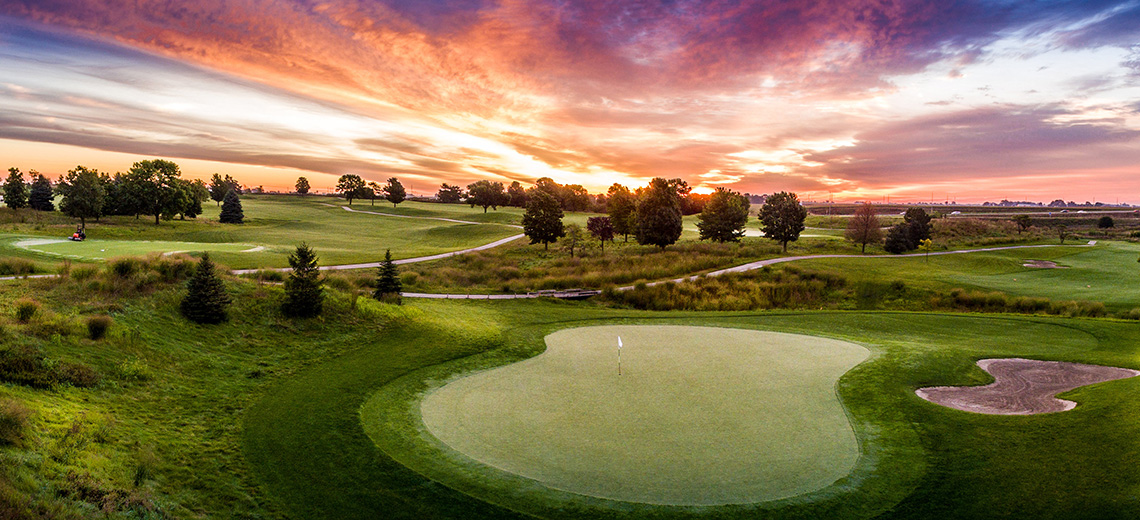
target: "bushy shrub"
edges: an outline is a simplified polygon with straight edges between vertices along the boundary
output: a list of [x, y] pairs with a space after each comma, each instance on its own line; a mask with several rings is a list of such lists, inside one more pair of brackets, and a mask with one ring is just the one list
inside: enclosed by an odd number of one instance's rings
[[1124, 319], [1133, 320], [1140, 320], [1140, 308], [1134, 308], [1122, 314], [1120, 317]]
[[120, 258], [112, 259], [108, 265], [108, 269], [110, 273], [119, 278], [129, 278], [141, 270], [142, 263], [138, 258]]
[[256, 271], [254, 278], [260, 281], [267, 282], [282, 282], [285, 278], [285, 274], [279, 271], [273, 270], [264, 269]]
[[33, 300], [26, 298], [22, 298], [16, 301], [16, 311], [15, 316], [18, 322], [23, 323], [28, 323], [40, 308], [39, 304]]
[[111, 316], [101, 315], [99, 316], [92, 316], [88, 318], [87, 323], [88, 337], [92, 340], [99, 340], [105, 337], [108, 330], [113, 322]]
[[120, 362], [115, 368], [115, 377], [123, 381], [142, 382], [150, 380], [152, 376], [149, 367], [145, 362], [138, 358], [134, 358]]
[[61, 337], [69, 336], [75, 333], [75, 324], [69, 318], [48, 312], [49, 313], [41, 313], [41, 317], [31, 322], [27, 327], [26, 332], [36, 337], [43, 339], [47, 339], [57, 335]]
[[98, 268], [94, 266], [79, 266], [77, 267], [73, 267], [70, 272], [70, 277], [75, 280], [82, 282], [87, 280], [98, 274]]
[[8, 445], [22, 447], [28, 430], [32, 411], [22, 403], [11, 399], [2, 399], [0, 403], [0, 445]]
[[35, 265], [30, 261], [22, 259], [16, 259], [0, 259], [0, 276], [17, 276], [33, 274], [35, 271]]
[[101, 380], [101, 376], [95, 369], [88, 365], [72, 363], [61, 363], [58, 365], [59, 381], [69, 383], [73, 386], [81, 388], [91, 388], [97, 386]]
[[330, 288], [344, 292], [352, 292], [355, 286], [348, 278], [341, 276], [329, 276], [324, 278], [325, 284]]
[[89, 365], [61, 362], [47, 358], [38, 351], [28, 347], [0, 349], [0, 381], [8, 382], [35, 388], [46, 389], [61, 383], [68, 383], [78, 387], [91, 387], [97, 385], [102, 377]]
[[161, 257], [148, 260], [148, 265], [153, 272], [157, 273], [163, 282], [169, 283], [181, 281], [190, 277], [194, 272], [195, 265], [193, 260], [188, 257]]

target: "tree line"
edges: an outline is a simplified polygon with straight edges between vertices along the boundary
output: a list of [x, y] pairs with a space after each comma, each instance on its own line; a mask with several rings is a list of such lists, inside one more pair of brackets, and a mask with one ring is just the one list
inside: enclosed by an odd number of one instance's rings
[[[556, 183], [539, 183], [525, 192], [526, 204], [522, 222], [525, 234], [533, 244], [542, 243], [545, 248], [562, 238], [572, 257], [576, 248], [584, 245], [587, 233], [599, 242], [603, 251], [606, 240], [611, 242], [620, 234], [626, 243], [631, 235], [638, 244], [656, 246], [662, 249], [677, 242], [682, 232], [685, 201], [692, 192], [684, 181], [677, 179], [654, 178], [648, 185], [632, 191], [626, 186], [616, 183], [611, 186], [606, 195], [606, 216], [588, 218], [585, 231], [578, 224], [562, 225], [565, 206]], [[744, 235], [751, 204], [749, 197], [720, 186], [702, 201], [697, 223], [700, 239], [721, 242], [738, 242]], [[788, 243], [797, 240], [804, 227], [807, 212], [794, 193], [781, 192], [768, 197], [759, 214], [761, 228], [766, 237], [781, 243], [786, 251]]]
[[179, 166], [171, 161], [156, 159], [136, 162], [126, 173], [117, 172], [113, 175], [80, 165], [68, 171], [54, 184], [44, 175], [33, 170], [29, 171], [30, 183], [25, 181], [24, 175], [17, 167], [9, 168], [3, 187], [5, 205], [15, 210], [26, 208], [38, 211], [55, 211], [54, 198], [60, 196], [59, 210], [86, 225], [87, 220], [116, 215], [154, 216], [156, 226], [162, 220], [194, 218], [203, 213], [202, 203], [212, 199], [222, 206], [221, 221], [227, 223], [241, 223], [244, 219], [238, 195], [242, 190], [241, 185], [229, 175], [214, 174], [209, 185], [201, 180], [182, 179]]
[[[371, 200], [373, 206], [377, 197], [386, 200], [396, 206], [407, 198], [406, 190], [400, 181], [395, 177], [389, 178], [386, 184], [382, 186], [375, 182], [365, 182], [359, 175], [351, 174], [345, 174], [339, 178], [335, 190], [345, 197], [350, 206], [355, 199]], [[309, 191], [308, 180], [302, 177], [298, 179], [296, 187], [298, 192], [303, 195]]]

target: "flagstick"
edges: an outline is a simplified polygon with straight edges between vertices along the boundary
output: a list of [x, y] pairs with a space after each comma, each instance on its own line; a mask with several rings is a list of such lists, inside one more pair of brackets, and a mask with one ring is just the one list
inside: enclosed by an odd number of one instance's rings
[[621, 355], [620, 357], [622, 345], [622, 343], [619, 335], [618, 339], [618, 343], [617, 360], [618, 375], [620, 376], [622, 375], [621, 368]]

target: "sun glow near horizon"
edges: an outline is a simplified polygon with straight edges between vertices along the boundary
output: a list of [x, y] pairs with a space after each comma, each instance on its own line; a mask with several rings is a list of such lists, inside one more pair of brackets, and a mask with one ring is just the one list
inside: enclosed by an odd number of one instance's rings
[[[700, 193], [723, 186], [743, 192], [795, 191], [817, 200], [905, 199], [974, 201], [1022, 198], [1140, 202], [1140, 84], [1134, 48], [1140, 6], [1127, 3], [1102, 7], [1058, 3], [1029, 8], [984, 2], [960, 6], [923, 1], [877, 17], [851, 17], [873, 6], [838, 2], [822, 15], [806, 2], [754, 3], [681, 2], [673, 6], [621, 6], [583, 1], [560, 5], [508, 1], [412, 6], [381, 2], [331, 2], [312, 8], [290, 2], [233, 4], [210, 0], [191, 8], [161, 1], [142, 7], [87, 0], [70, 0], [50, 5], [0, 1], [0, 66], [8, 73], [0, 85], [0, 154], [13, 166], [58, 175], [80, 163], [106, 171], [126, 170], [134, 161], [157, 157], [175, 160], [191, 178], [229, 172], [251, 185], [287, 191], [302, 174], [320, 188], [348, 172], [379, 182], [392, 176], [410, 180], [425, 195], [443, 182], [462, 185], [480, 179], [529, 184], [543, 176], [603, 193], [612, 182], [641, 187], [652, 177], [683, 178]], [[795, 22], [801, 34], [775, 30]]]

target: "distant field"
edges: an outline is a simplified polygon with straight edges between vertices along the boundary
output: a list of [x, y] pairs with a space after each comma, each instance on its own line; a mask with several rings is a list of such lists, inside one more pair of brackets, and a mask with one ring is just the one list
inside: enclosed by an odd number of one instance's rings
[[[1140, 276], [1140, 244], [1120, 242], [1102, 242], [1094, 247], [1051, 247], [941, 256], [901, 258], [853, 258], [804, 260], [793, 264], [802, 267], [842, 273], [851, 280], [888, 282], [899, 280], [916, 286], [949, 287], [1002, 292], [1017, 296], [1039, 296], [1057, 300], [1083, 300], [1103, 302], [1111, 310], [1124, 310], [1140, 307], [1140, 293], [1130, 281]], [[1023, 266], [1030, 260], [1044, 260], [1056, 262], [1061, 269], [1043, 269]]]

